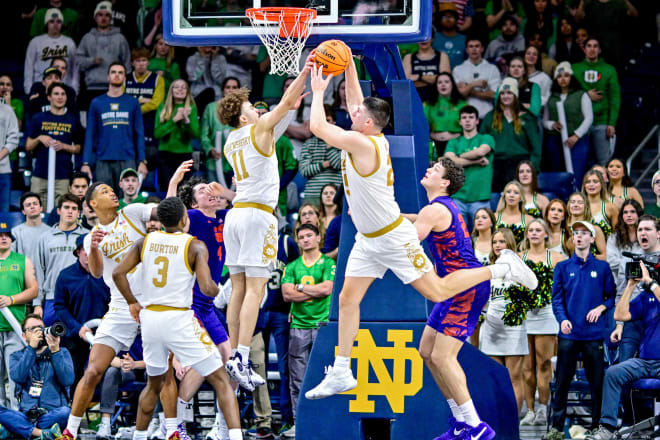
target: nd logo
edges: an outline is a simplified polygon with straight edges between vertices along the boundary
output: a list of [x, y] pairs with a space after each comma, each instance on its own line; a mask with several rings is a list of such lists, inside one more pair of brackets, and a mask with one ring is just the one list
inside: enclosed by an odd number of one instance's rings
[[[387, 339], [393, 346], [377, 346], [370, 331], [366, 329], [360, 329], [356, 340], [358, 345], [353, 347], [351, 358], [357, 359], [357, 376], [358, 386], [354, 389], [341, 394], [356, 395], [356, 399], [349, 402], [349, 412], [375, 413], [375, 403], [369, 396], [385, 396], [391, 408], [394, 413], [404, 413], [405, 396], [415, 396], [423, 386], [423, 361], [416, 348], [407, 346], [413, 339], [413, 330], [397, 330], [391, 329], [387, 331]], [[377, 382], [369, 382], [370, 366], [376, 376]], [[384, 360], [392, 360], [392, 372]]]

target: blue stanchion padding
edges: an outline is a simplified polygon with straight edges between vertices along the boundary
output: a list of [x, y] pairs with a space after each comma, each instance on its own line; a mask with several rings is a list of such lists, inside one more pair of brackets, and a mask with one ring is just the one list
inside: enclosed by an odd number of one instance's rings
[[[383, 440], [431, 439], [448, 430], [449, 407], [417, 351], [424, 323], [367, 323], [363, 321], [352, 354], [352, 370], [358, 381], [358, 387], [344, 394], [320, 400], [306, 400], [303, 394], [322, 380], [325, 366], [333, 363], [337, 341], [337, 325], [333, 322], [321, 328], [313, 348], [298, 403], [296, 427], [298, 437], [307, 440], [362, 440], [364, 420], [380, 419], [389, 425], [390, 437], [377, 437]], [[467, 343], [457, 357], [467, 376], [469, 389], [479, 415], [496, 431], [498, 440], [519, 440], [517, 405], [507, 370]]]

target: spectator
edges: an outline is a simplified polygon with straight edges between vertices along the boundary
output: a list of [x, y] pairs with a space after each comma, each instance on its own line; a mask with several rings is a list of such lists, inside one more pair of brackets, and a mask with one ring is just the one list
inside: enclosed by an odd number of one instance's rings
[[564, 14], [557, 20], [557, 38], [554, 44], [551, 45], [548, 53], [550, 58], [554, 59], [559, 63], [566, 61], [572, 64], [580, 62], [584, 59], [584, 51], [577, 42], [576, 34], [577, 26], [573, 17], [571, 14]]
[[54, 305], [54, 310], [58, 320], [64, 322], [67, 328], [67, 332], [63, 342], [71, 354], [75, 373], [74, 383], [78, 382], [82, 376], [89, 354], [91, 344], [86, 335], [93, 335], [92, 330], [84, 325], [90, 320], [102, 318], [108, 309], [108, 304], [110, 300], [110, 291], [102, 278], [96, 278], [90, 274], [88, 263], [88, 255], [84, 249], [83, 244], [85, 235], [78, 235], [76, 241], [73, 256], [78, 259], [71, 265], [61, 270], [55, 282]]
[[[586, 195], [581, 192], [574, 192], [569, 198], [567, 203], [568, 211], [568, 216], [567, 223], [570, 229], [571, 225], [578, 221], [585, 221], [591, 223], [592, 215], [591, 209]], [[606, 242], [607, 240], [600, 226], [594, 224], [595, 236], [594, 244], [592, 247], [592, 252], [596, 258], [607, 262], [606, 247]]]
[[151, 170], [155, 171], [155, 166], [158, 148], [158, 144], [154, 136], [154, 131], [156, 111], [165, 98], [165, 88], [163, 78], [156, 73], [148, 70], [149, 58], [149, 52], [144, 48], [136, 48], [131, 53], [131, 63], [134, 71], [127, 77], [125, 87], [125, 93], [136, 98], [140, 104], [143, 119], [145, 142], [145, 156], [148, 164], [152, 167]]
[[608, 264], [593, 257], [590, 252], [590, 247], [594, 242], [596, 234], [593, 224], [585, 221], [578, 221], [571, 225], [576, 252], [570, 258], [557, 264], [554, 272], [552, 298], [553, 311], [560, 325], [556, 374], [556, 393], [552, 403], [553, 407], [551, 424], [552, 428], [543, 438], [551, 440], [563, 438], [563, 431], [566, 412], [566, 401], [570, 385], [575, 373], [579, 354], [581, 354], [589, 383], [592, 399], [592, 424], [595, 428], [600, 417], [603, 378], [604, 372], [603, 343], [603, 335], [608, 323], [603, 313], [613, 307], [616, 288], [612, 274]]
[[541, 70], [545, 73], [550, 77], [554, 75], [554, 72], [557, 65], [557, 62], [549, 57], [547, 53], [548, 52], [547, 43], [539, 32], [535, 32], [527, 35], [527, 45], [536, 47], [537, 48], [541, 58]]
[[75, 258], [72, 254], [75, 249], [78, 236], [84, 236], [88, 231], [77, 224], [81, 208], [81, 201], [75, 196], [71, 194], [64, 194], [58, 201], [58, 213], [60, 217], [59, 223], [51, 228], [49, 232], [42, 235], [39, 246], [38, 259], [34, 264], [39, 282], [39, 296], [33, 301], [34, 313], [42, 316], [46, 325], [50, 325], [56, 321], [54, 305], [55, 284], [61, 270], [75, 262]]
[[550, 0], [533, 0], [533, 5], [528, 10], [527, 18], [523, 23], [523, 27], [525, 35], [530, 35], [538, 33], [544, 41], [546, 41], [548, 47], [553, 45], [556, 39], [556, 18], [553, 17], [553, 11], [549, 4]]
[[472, 228], [477, 210], [489, 206], [493, 173], [493, 166], [492, 161], [495, 142], [489, 134], [482, 134], [478, 132], [479, 115], [474, 107], [468, 105], [460, 109], [459, 118], [459, 124], [462, 130], [462, 135], [449, 141], [446, 149], [445, 156], [464, 169], [465, 181], [461, 188], [451, 196], [466, 222], [468, 229]]
[[78, 91], [79, 85], [78, 71], [75, 63], [76, 45], [72, 38], [61, 34], [64, 17], [59, 9], [53, 8], [48, 10], [45, 16], [45, 25], [47, 29], [46, 33], [34, 37], [29, 43], [25, 57], [24, 78], [24, 89], [26, 94], [30, 93], [33, 83], [38, 82], [38, 79], [47, 68], [51, 66], [53, 59], [58, 58], [64, 59], [69, 67], [71, 74], [66, 80], [66, 84]]
[[123, 196], [119, 201], [119, 205], [118, 209], [122, 209], [129, 204], [134, 203], [146, 203], [146, 197], [139, 193], [140, 185], [138, 174], [133, 168], [128, 168], [123, 170], [119, 178], [119, 187], [121, 188]]
[[47, 23], [48, 12], [52, 9], [58, 9], [62, 15], [62, 19], [63, 24], [62, 29], [63, 34], [71, 38], [76, 38], [78, 34], [79, 16], [78, 12], [71, 8], [63, 8], [63, 0], [48, 0], [48, 6], [37, 9], [32, 17], [32, 21], [30, 29], [30, 37], [36, 37], [44, 32], [45, 23]]
[[[523, 398], [523, 359], [529, 352], [527, 341], [526, 326], [524, 321], [519, 325], [512, 326], [504, 323], [503, 316], [510, 300], [506, 299], [506, 292], [514, 284], [510, 281], [503, 279], [491, 279], [491, 294], [487, 306], [485, 319], [480, 329], [480, 350], [499, 364], [505, 366], [508, 370], [517, 403], [518, 412], [520, 412]], [[490, 257], [490, 264], [494, 263], [503, 249], [510, 249], [515, 252], [517, 247], [513, 232], [505, 227], [500, 227], [492, 236], [492, 251]]]
[[633, 260], [622, 255], [623, 251], [635, 253], [641, 253], [642, 250], [638, 242], [637, 233], [639, 218], [643, 215], [643, 211], [640, 205], [634, 200], [629, 200], [624, 202], [619, 212], [617, 225], [613, 233], [607, 240], [607, 260], [613, 273], [614, 280], [617, 286], [617, 302], [626, 286], [626, 280], [625, 267], [626, 263]]
[[572, 254], [574, 247], [572, 240], [572, 235], [568, 226], [568, 210], [566, 205], [561, 199], [552, 199], [544, 212], [544, 219], [550, 230], [549, 243], [549, 249], [567, 257]]
[[[323, 228], [323, 222], [321, 221], [321, 217], [319, 208], [316, 203], [304, 203], [299, 209], [294, 230], [297, 230], [300, 225], [305, 224], [311, 224], [317, 227], [322, 238], [324, 237], [325, 230]], [[320, 243], [323, 244], [323, 239]]]
[[27, 257], [32, 261], [36, 261], [38, 257], [38, 249], [41, 235], [46, 232], [50, 231], [50, 227], [42, 222], [42, 216], [43, 208], [41, 198], [37, 193], [27, 192], [21, 195], [20, 201], [21, 211], [25, 217], [26, 221], [12, 228], [11, 232], [15, 240], [12, 244], [12, 250]]
[[519, 102], [523, 108], [534, 116], [538, 118], [540, 115], [542, 107], [542, 100], [540, 87], [535, 83], [529, 80], [523, 58], [519, 56], [515, 56], [509, 61], [508, 68], [508, 76], [517, 80], [518, 84], [519, 98]]
[[417, 44], [418, 51], [405, 55], [402, 61], [406, 78], [413, 81], [420, 98], [423, 102], [428, 100], [432, 95], [439, 72], [451, 72], [450, 61], [446, 53], [434, 49], [431, 44], [433, 40], [428, 40]]
[[[232, 168], [229, 162], [224, 160], [223, 151], [224, 144], [227, 137], [233, 128], [223, 124], [219, 120], [217, 114], [217, 102], [211, 102], [206, 107], [203, 114], [201, 122], [201, 146], [206, 158], [205, 163], [208, 181], [217, 181], [228, 188], [227, 182], [231, 182], [231, 178]], [[237, 78], [231, 77], [225, 77], [222, 84], [223, 96], [240, 89], [241, 85]], [[217, 166], [219, 160], [222, 167], [218, 173]]]
[[109, 85], [107, 93], [96, 98], [92, 102], [88, 113], [85, 144], [81, 171], [92, 177], [91, 166], [95, 165], [95, 180], [103, 182], [116, 188], [121, 171], [127, 168], [137, 169], [144, 179], [148, 172], [146, 165], [143, 120], [138, 100], [124, 93], [123, 88], [126, 75], [126, 71], [122, 63], [111, 63], [107, 73]]
[[11, 106], [17, 119], [20, 131], [23, 126], [23, 122], [25, 113], [23, 101], [18, 98], [12, 97], [13, 87], [13, 81], [9, 75], [3, 74], [0, 77], [0, 102]]
[[245, 45], [243, 46], [224, 46], [220, 49], [227, 61], [227, 69], [224, 75], [237, 78], [242, 85], [247, 88], [252, 90], [252, 71], [256, 64], [257, 54], [260, 46], [255, 45]]
[[624, 20], [626, 16], [634, 17], [638, 17], [638, 12], [630, 0], [622, 0], [618, 1], [608, 0], [583, 0], [579, 2], [575, 17], [579, 20], [584, 19], [585, 25], [592, 35], [599, 35], [599, 40], [605, 53], [604, 57], [614, 66], [620, 69], [623, 65]]
[[38, 437], [42, 440], [53, 440], [61, 438], [60, 425], [65, 426], [70, 412], [68, 404], [68, 388], [72, 385], [74, 374], [72, 361], [68, 350], [60, 346], [60, 338], [49, 334], [44, 336], [44, 323], [38, 315], [29, 314], [22, 323], [23, 339], [27, 342], [27, 346], [11, 355], [9, 375], [18, 387], [17, 394], [21, 397], [18, 411], [0, 408], [0, 424], [10, 432], [29, 440], [33, 437]]
[[86, 87], [85, 104], [89, 103], [92, 99], [104, 93], [109, 87], [113, 87], [107, 74], [115, 63], [122, 65], [124, 69], [124, 76], [130, 65], [130, 50], [128, 42], [117, 27], [111, 27], [112, 13], [112, 5], [110, 1], [105, 0], [98, 3], [94, 11], [94, 19], [96, 26], [83, 36], [76, 53], [76, 62], [83, 74]]
[[[519, 163], [516, 170], [516, 179], [523, 189], [523, 194], [526, 202], [523, 208], [525, 213], [535, 218], [541, 218], [549, 202], [546, 196], [539, 192], [537, 171], [530, 161], [524, 160]], [[498, 202], [498, 210], [502, 207], [503, 201], [503, 195]]]
[[441, 2], [438, 7], [437, 13], [440, 19], [433, 40], [432, 46], [436, 51], [446, 53], [449, 58], [450, 66], [457, 66], [463, 62], [465, 58], [465, 53], [466, 39], [465, 35], [459, 32], [458, 24], [459, 16], [457, 6], [452, 2]]
[[[85, 195], [90, 183], [89, 175], [77, 171], [73, 172], [69, 180], [68, 192], [79, 198], [83, 202]], [[47, 224], [51, 226], [59, 222], [60, 218], [57, 209], [56, 205], [48, 215]], [[83, 203], [83, 215], [84, 213], [84, 209], [86, 205]]]
[[592, 135], [592, 143], [595, 150], [597, 163], [605, 165], [614, 151], [613, 139], [615, 135], [615, 127], [618, 119], [621, 100], [620, 90], [616, 70], [612, 65], [608, 64], [600, 58], [600, 41], [594, 37], [589, 37], [585, 43], [585, 60], [573, 65], [573, 70], [577, 79], [592, 100], [594, 119], [591, 131]]
[[591, 222], [599, 226], [603, 232], [606, 240], [612, 233], [617, 223], [618, 209], [614, 204], [610, 202], [607, 196], [605, 183], [600, 172], [593, 170], [589, 170], [585, 175], [583, 179], [582, 190], [588, 201], [592, 215]]
[[[329, 321], [330, 302], [334, 281], [336, 264], [334, 260], [322, 254], [320, 248], [322, 237], [318, 228], [311, 224], [303, 224], [296, 229], [296, 236], [302, 255], [293, 262], [287, 265], [282, 281], [282, 293], [285, 301], [292, 303], [289, 343], [289, 367], [291, 398], [294, 418], [295, 419], [299, 393], [308, 363], [310, 353], [318, 332], [319, 324]], [[288, 432], [288, 438], [292, 433]]]
[[493, 179], [493, 191], [502, 191], [505, 182], [512, 180], [516, 177], [515, 172], [518, 163], [523, 160], [530, 160], [536, 169], [540, 169], [541, 151], [541, 141], [538, 130], [537, 120], [532, 115], [523, 111], [518, 99], [518, 85], [516, 80], [512, 78], [506, 78], [501, 85], [495, 108], [487, 114], [482, 122], [480, 132], [491, 135], [495, 141], [495, 154], [493, 165], [498, 172]]
[[486, 21], [489, 31], [489, 40], [495, 40], [500, 34], [502, 22], [507, 16], [514, 15], [514, 16], [519, 24], [525, 16], [523, 4], [522, 0], [487, 0], [484, 11], [486, 17]]
[[165, 84], [164, 85], [167, 91], [173, 81], [181, 78], [180, 68], [178, 64], [175, 60], [175, 48], [166, 43], [162, 34], [158, 34], [155, 38], [155, 43], [151, 55], [148, 67], [150, 71], [155, 72], [164, 79]]
[[[341, 151], [335, 147], [327, 145], [322, 139], [312, 136], [303, 145], [301, 150], [299, 170], [302, 175], [307, 179], [304, 190], [305, 198], [305, 203], [314, 203], [319, 201], [322, 196], [322, 188], [329, 184], [338, 186], [342, 184], [341, 161]], [[326, 121], [335, 124], [335, 113], [331, 106], [325, 104]]]
[[443, 6], [448, 3], [453, 5], [457, 12], [457, 18], [458, 30], [463, 33], [466, 33], [472, 26], [475, 13], [473, 2], [473, 0], [439, 0], [438, 10], [442, 9]]
[[646, 214], [652, 215], [660, 219], [660, 170], [655, 172], [652, 178], [651, 183], [652, 189], [656, 197], [655, 203], [646, 205], [644, 210]]
[[587, 30], [584, 26], [577, 26], [575, 37], [576, 44], [577, 44], [579, 49], [583, 55], [579, 62], [584, 60], [585, 52], [585, 48], [586, 42], [589, 37], [589, 34]]
[[[593, 114], [591, 102], [588, 95], [581, 87], [573, 75], [573, 70], [568, 62], [561, 62], [555, 71], [555, 80], [552, 86], [552, 94], [544, 111], [543, 118], [543, 125], [546, 130], [547, 146], [546, 159], [549, 163], [549, 170], [554, 171], [564, 171], [568, 168], [563, 163], [563, 146], [569, 147], [575, 182], [580, 182], [586, 171], [589, 158], [590, 142], [588, 135], [593, 119]], [[560, 105], [562, 109], [561, 120], [559, 109]]]
[[[28, 120], [38, 113], [50, 111], [51, 106], [47, 92], [48, 88], [55, 83], [61, 83], [66, 92], [66, 112], [77, 116], [76, 99], [76, 92], [70, 87], [62, 82], [63, 74], [61, 69], [54, 65], [45, 69], [43, 73], [43, 78], [41, 82], [34, 83], [30, 91], [27, 114]], [[62, 62], [54, 61], [58, 66]]]
[[0, 212], [9, 212], [12, 170], [9, 155], [13, 151], [18, 147], [19, 137], [19, 132], [18, 121], [12, 108], [7, 104], [2, 103], [0, 106]]
[[[27, 256], [19, 254], [11, 250], [13, 237], [7, 224], [0, 221], [0, 267], [7, 268], [18, 268], [18, 270], [1, 270], [0, 275], [0, 307], [6, 307], [18, 322], [22, 322], [26, 314], [26, 304], [31, 302], [37, 296], [39, 287], [35, 275], [35, 271], [32, 261]], [[18, 404], [16, 400], [14, 380], [10, 374], [10, 358], [13, 353], [21, 349], [23, 345], [20, 340], [20, 336], [13, 329], [5, 317], [0, 315], [0, 353], [2, 357], [0, 363], [0, 378], [9, 375], [9, 399], [7, 399], [4, 383], [0, 390], [0, 406], [18, 408]]]
[[476, 210], [474, 217], [474, 227], [471, 234], [475, 255], [482, 265], [489, 265], [489, 259], [492, 249], [492, 236], [495, 231], [495, 214], [491, 211], [489, 207], [484, 207]]
[[[554, 269], [559, 262], [567, 258], [562, 254], [549, 250], [551, 232], [547, 224], [541, 219], [534, 219], [528, 225], [525, 239], [521, 245], [522, 259], [527, 263], [540, 281], [537, 289], [531, 292], [531, 296], [534, 300], [534, 307], [527, 311], [525, 322], [526, 326], [529, 351], [523, 362], [524, 396], [528, 411], [520, 425], [547, 425], [547, 409], [550, 399], [550, 383], [552, 379], [552, 359], [559, 329], [557, 321], [553, 313], [551, 301], [552, 283], [541, 280], [552, 280]], [[535, 404], [535, 396], [538, 388], [539, 404]]]
[[496, 228], [506, 228], [512, 231], [517, 244], [520, 244], [524, 238], [527, 225], [533, 220], [533, 217], [527, 214], [524, 209], [526, 202], [524, 195], [524, 190], [521, 184], [516, 180], [508, 183], [504, 188], [502, 196], [503, 201], [502, 206], [496, 213]]
[[342, 78], [339, 82], [334, 94], [334, 100], [332, 106], [335, 113], [336, 119], [336, 125], [346, 130], [351, 129], [352, 123], [348, 110], [346, 100], [345, 84], [345, 80]]
[[496, 65], [506, 64], [506, 61], [514, 54], [525, 51], [525, 39], [520, 32], [520, 23], [514, 15], [510, 14], [506, 14], [502, 19], [500, 24], [501, 34], [489, 43], [484, 56], [488, 60]]
[[424, 104], [424, 113], [429, 124], [431, 142], [429, 156], [429, 160], [431, 163], [444, 154], [448, 142], [452, 139], [458, 138], [461, 133], [461, 127], [459, 123], [460, 116], [459, 111], [467, 105], [456, 85], [452, 76], [449, 72], [442, 72], [437, 75], [436, 86], [430, 97]]
[[111, 418], [114, 413], [120, 386], [138, 380], [144, 380], [146, 365], [143, 359], [143, 353], [142, 340], [139, 334], [127, 352], [119, 352], [112, 360], [110, 366], [106, 371], [104, 375], [101, 387], [101, 397], [100, 408], [102, 419], [95, 437], [101, 439], [107, 439], [112, 437], [111, 432]]
[[[333, 201], [337, 215], [330, 221], [325, 232], [323, 243], [322, 253], [327, 256], [336, 260], [337, 260], [340, 237], [343, 213], [342, 215], [344, 194], [343, 187], [339, 186], [334, 196]], [[325, 226], [325, 217], [321, 216], [321, 224]], [[322, 209], [327, 210], [326, 202], [322, 200], [323, 205]], [[325, 187], [322, 191], [322, 199], [325, 189]]]
[[482, 58], [484, 49], [482, 43], [478, 38], [472, 37], [466, 38], [466, 51], [469, 58], [453, 69], [453, 76], [459, 91], [467, 100], [468, 104], [474, 106], [478, 111], [481, 118], [494, 108], [492, 103], [496, 91], [500, 84], [500, 75], [497, 68]]
[[54, 82], [48, 87], [47, 94], [50, 104], [49, 111], [35, 114], [30, 120], [27, 132], [26, 151], [32, 151], [35, 158], [35, 163], [31, 180], [31, 191], [39, 194], [43, 201], [47, 199], [49, 171], [49, 149], [55, 150], [55, 173], [53, 177], [55, 181], [54, 195], [56, 199], [67, 193], [68, 180], [73, 171], [73, 155], [78, 155], [81, 150], [83, 132], [77, 115], [67, 112], [66, 106], [67, 94], [61, 83]]
[[320, 219], [326, 232], [329, 226], [333, 219], [334, 219], [341, 215], [341, 203], [336, 203], [336, 198], [338, 191], [338, 186], [332, 183], [328, 183], [321, 188], [319, 200], [320, 210]]
[[622, 159], [617, 158], [613, 158], [607, 163], [606, 172], [608, 179], [608, 193], [610, 196], [610, 201], [618, 206], [626, 200], [633, 199], [637, 201], [643, 209], [644, 207], [644, 203], [640, 193], [634, 186]]
[[208, 103], [215, 101], [221, 98], [221, 92], [220, 85], [226, 75], [227, 67], [227, 62], [225, 56], [219, 53], [219, 47], [214, 46], [212, 47], [198, 47], [196, 52], [187, 59], [186, 66], [186, 70], [190, 83], [190, 87], [198, 108], [205, 108]]

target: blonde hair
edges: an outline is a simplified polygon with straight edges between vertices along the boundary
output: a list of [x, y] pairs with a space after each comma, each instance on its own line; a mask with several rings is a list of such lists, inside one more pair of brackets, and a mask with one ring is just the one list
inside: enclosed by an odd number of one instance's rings
[[[586, 195], [581, 192], [575, 192], [569, 196], [567, 205], [570, 205], [570, 201], [573, 196], [579, 196], [583, 200], [584, 204], [584, 213], [583, 215], [586, 221], [591, 221], [592, 215], [589, 202]], [[570, 207], [567, 210], [567, 225], [570, 227], [574, 223], [573, 216], [570, 211]]]
[[[170, 68], [174, 60], [175, 51], [174, 47], [168, 44], [169, 50], [166, 59], [166, 68]], [[154, 47], [151, 53], [151, 58], [156, 58], [157, 56], [156, 46], [159, 40], [164, 40], [163, 34], [157, 34], [154, 39]]]
[[495, 238], [498, 233], [500, 233], [503, 235], [507, 248], [511, 250], [516, 251], [516, 241], [513, 232], [508, 228], [498, 228], [493, 234], [491, 240], [491, 251], [489, 255], [489, 260], [491, 264], [495, 263], [497, 257], [494, 250], [492, 246], [492, 242]]
[[499, 215], [499, 213], [503, 212], [507, 205], [506, 199], [505, 195], [504, 195], [508, 187], [512, 185], [516, 186], [519, 192], [520, 196], [520, 200], [518, 204], [519, 211], [522, 213], [524, 212], [524, 206], [526, 202], [524, 193], [524, 189], [520, 183], [516, 180], [512, 180], [506, 184], [502, 193], [503, 197], [503, 207], [497, 211]]
[[239, 118], [241, 117], [243, 103], [249, 101], [250, 90], [244, 87], [243, 87], [228, 94], [220, 100], [218, 101], [216, 110], [219, 121], [223, 124], [237, 128], [240, 124]]
[[527, 224], [524, 240], [520, 243], [520, 251], [528, 251], [531, 247], [531, 243], [528, 237], [529, 228], [532, 224], [536, 223], [540, 224], [546, 233], [546, 237], [544, 241], [544, 244], [547, 250], [551, 244], [550, 240], [551, 238], [551, 232], [549, 227], [547, 223], [543, 220], [539, 218], [535, 218]]
[[608, 189], [605, 183], [603, 175], [599, 170], [591, 169], [585, 174], [583, 178], [581, 191], [587, 196], [586, 188], [586, 183], [588, 178], [593, 175], [597, 177], [601, 185], [600, 196], [602, 201], [607, 201], [607, 191]]
[[173, 81], [170, 85], [166, 98], [163, 104], [163, 108], [160, 114], [160, 123], [170, 120], [173, 116], [175, 106], [173, 92], [173, 88], [176, 83], [180, 81], [184, 83], [186, 87], [186, 95], [183, 106], [191, 108], [195, 106], [195, 102], [192, 96], [189, 85], [184, 79], [178, 79]]

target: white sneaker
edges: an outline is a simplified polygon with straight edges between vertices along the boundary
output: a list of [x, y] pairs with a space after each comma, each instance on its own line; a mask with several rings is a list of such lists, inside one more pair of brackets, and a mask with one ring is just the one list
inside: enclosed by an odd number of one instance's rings
[[541, 405], [539, 404], [535, 414], [534, 425], [545, 426], [547, 425], [547, 406], [545, 405]]
[[295, 428], [295, 424], [288, 429], [287, 430], [280, 433], [280, 437], [287, 438], [294, 438], [296, 437]]
[[156, 439], [160, 440], [164, 440], [164, 436], [161, 432], [160, 420], [157, 418], [152, 418], [149, 425], [147, 432], [147, 436], [150, 440], [154, 440]]
[[530, 426], [534, 424], [535, 418], [535, 413], [534, 411], [530, 409], [521, 420], [520, 422], [520, 426]]
[[220, 438], [218, 434], [218, 428], [216, 424], [214, 424], [212, 428], [206, 435], [206, 440], [219, 440]]
[[236, 353], [233, 357], [226, 362], [225, 367], [226, 370], [231, 379], [235, 380], [237, 383], [248, 391], [253, 391], [256, 387], [266, 384], [265, 380], [251, 368], [250, 364], [243, 364], [240, 353]]
[[111, 436], [111, 427], [109, 424], [101, 423], [98, 427], [98, 429], [96, 435], [96, 439], [100, 440], [103, 439], [109, 439]]
[[509, 249], [503, 249], [495, 263], [498, 264], [507, 264], [509, 267], [509, 272], [505, 275], [505, 280], [509, 280], [528, 288], [528, 289], [533, 290], [537, 288], [538, 284], [538, 280], [533, 272], [515, 252]]
[[319, 385], [305, 393], [305, 397], [312, 400], [324, 398], [350, 390], [357, 386], [357, 382], [353, 376], [350, 369], [336, 369], [329, 365], [326, 369], [326, 376]]

